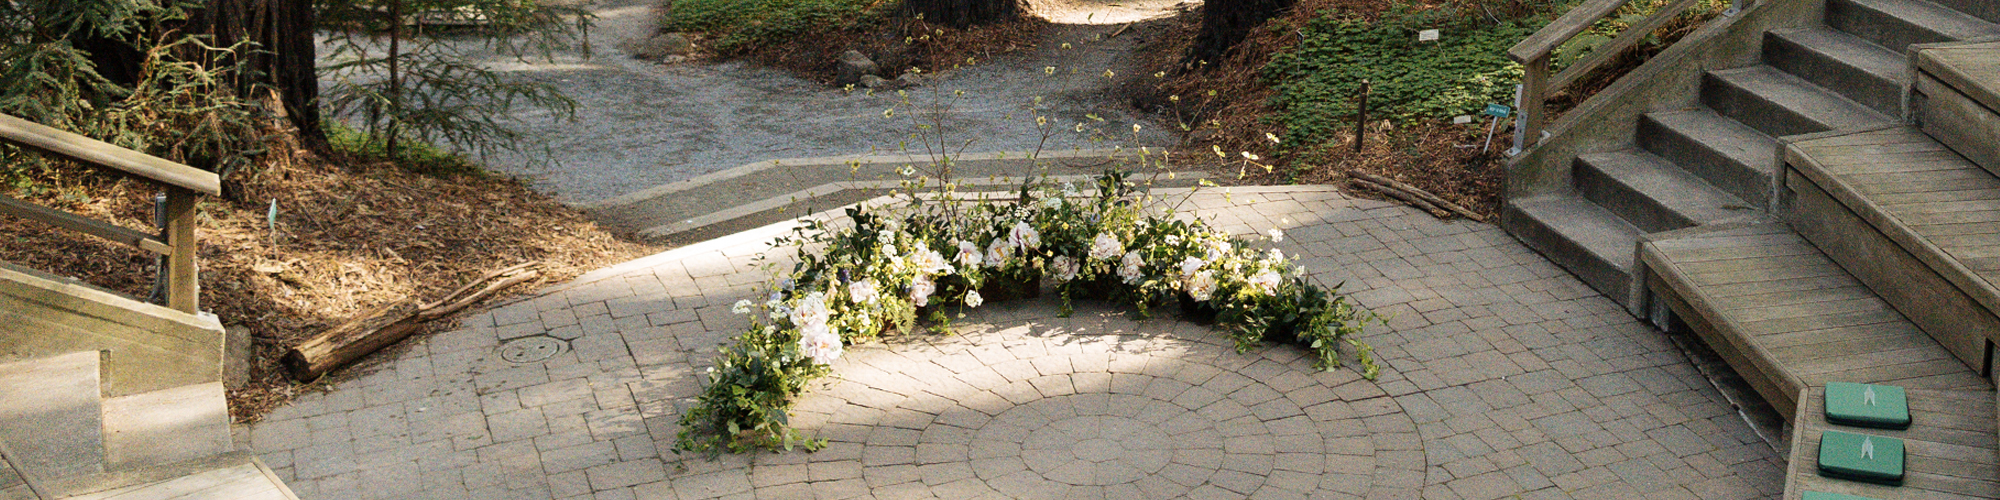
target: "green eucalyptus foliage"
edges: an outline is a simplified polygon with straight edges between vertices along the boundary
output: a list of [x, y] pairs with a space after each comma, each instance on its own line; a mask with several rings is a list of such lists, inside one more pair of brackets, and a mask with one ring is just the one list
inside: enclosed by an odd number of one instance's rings
[[[1276, 54], [1263, 71], [1275, 90], [1276, 120], [1288, 128], [1287, 145], [1319, 145], [1338, 131], [1352, 128], [1361, 82], [1371, 81], [1370, 117], [1401, 121], [1475, 114], [1489, 103], [1510, 103], [1522, 73], [1521, 66], [1507, 59], [1506, 50], [1538, 29], [1546, 20], [1507, 20], [1497, 23], [1483, 17], [1468, 17], [1446, 10], [1413, 11], [1398, 8], [1373, 23], [1330, 14], [1317, 17], [1301, 31], [1301, 41], [1293, 51]], [[1440, 40], [1419, 43], [1418, 30], [1441, 29]]]
[[[203, 3], [190, 0], [25, 0], [0, 3], [0, 112], [229, 176], [264, 152], [262, 126], [266, 113], [238, 92], [236, 79], [244, 68], [220, 65], [215, 61], [241, 61], [236, 55], [256, 49], [247, 45], [217, 47], [207, 37], [184, 34], [174, 29]], [[48, 159], [10, 147], [0, 147], [0, 163], [7, 165], [1, 175], [12, 185], [27, 185], [50, 174]], [[115, 82], [101, 74], [86, 46], [128, 48], [142, 59], [133, 83]]]
[[720, 52], [729, 53], [806, 33], [873, 19], [882, 10], [870, 11], [870, 6], [882, 3], [872, 0], [672, 0], [661, 23], [663, 30], [707, 33], [716, 39], [712, 47]]

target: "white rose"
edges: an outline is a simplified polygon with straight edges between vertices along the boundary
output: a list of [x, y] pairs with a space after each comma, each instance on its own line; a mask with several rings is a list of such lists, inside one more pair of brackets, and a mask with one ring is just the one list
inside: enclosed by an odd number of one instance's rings
[[1114, 236], [1109, 233], [1099, 233], [1094, 239], [1088, 255], [1093, 260], [1103, 261], [1115, 258], [1124, 251], [1122, 243]]
[[856, 303], [871, 304], [875, 303], [879, 295], [876, 282], [872, 279], [866, 279], [852, 284], [848, 289], [850, 300]]
[[975, 290], [969, 291], [965, 297], [965, 304], [970, 307], [978, 307], [983, 304], [983, 297]]
[[920, 307], [927, 305], [928, 298], [935, 292], [935, 284], [932, 278], [926, 274], [919, 274], [913, 280], [911, 284], [911, 299], [913, 304]]
[[802, 299], [789, 315], [794, 326], [801, 328], [824, 326], [830, 318], [830, 312], [825, 303], [825, 296], [823, 292], [815, 292]]
[[1181, 271], [1181, 275], [1185, 280], [1201, 269], [1207, 262], [1199, 258], [1189, 256], [1185, 258], [1180, 265]]
[[1010, 232], [1009, 237], [1010, 243], [1019, 248], [1023, 248], [1034, 249], [1039, 247], [1040, 241], [1038, 231], [1024, 221], [1016, 224]]
[[958, 253], [955, 259], [960, 265], [967, 268], [976, 269], [983, 266], [983, 256], [978, 247], [970, 241], [965, 241], [961, 240], [957, 242]]
[[1125, 254], [1117, 271], [1120, 277], [1128, 284], [1136, 284], [1144, 277], [1143, 272], [1144, 259], [1137, 250]]
[[985, 259], [988, 264], [994, 267], [1000, 267], [1011, 255], [1012, 248], [1005, 239], [996, 239], [988, 246]]
[[1076, 260], [1066, 256], [1057, 256], [1051, 262], [1057, 282], [1061, 283], [1070, 281], [1076, 278], [1080, 270], [1080, 265]]
[[1272, 270], [1267, 269], [1251, 276], [1248, 281], [1252, 288], [1265, 294], [1275, 294], [1279, 285], [1282, 280], [1278, 273]]
[[736, 302], [732, 307], [732, 312], [735, 314], [748, 314], [751, 310], [752, 306], [752, 302], [746, 299], [743, 299]]
[[1217, 288], [1218, 284], [1211, 271], [1200, 271], [1187, 280], [1186, 290], [1193, 299], [1201, 301], [1209, 300]]
[[840, 357], [845, 349], [839, 336], [828, 328], [823, 325], [812, 329], [801, 329], [800, 347], [803, 354], [817, 364], [824, 365], [829, 364]]

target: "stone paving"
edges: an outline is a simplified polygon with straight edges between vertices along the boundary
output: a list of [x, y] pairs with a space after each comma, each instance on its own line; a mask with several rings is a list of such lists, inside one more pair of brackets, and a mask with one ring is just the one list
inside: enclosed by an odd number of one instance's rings
[[[1386, 366], [1379, 381], [1361, 380], [1353, 371], [1315, 372], [1301, 350], [1281, 345], [1238, 355], [1210, 328], [1167, 318], [1135, 321], [1102, 307], [1083, 306], [1073, 318], [1057, 318], [1051, 298], [990, 304], [961, 320], [959, 336], [920, 335], [850, 348], [829, 376], [797, 404], [795, 425], [830, 442], [823, 451], [701, 457], [672, 452], [678, 413], [697, 392], [711, 355], [745, 320], [727, 310], [736, 299], [757, 296], [767, 276], [752, 261], [784, 227], [771, 227], [685, 247], [582, 277], [534, 297], [470, 317], [459, 329], [404, 347], [327, 393], [309, 395], [236, 434], [306, 499], [433, 498], [581, 499], [810, 498], [1370, 498], [1446, 499], [1771, 498], [1782, 490], [1783, 459], [1765, 445], [1667, 339], [1491, 225], [1439, 221], [1407, 207], [1344, 197], [1328, 188], [1284, 187], [1200, 193], [1191, 201], [1200, 214], [1237, 233], [1285, 228], [1283, 248], [1324, 284], [1341, 283], [1361, 303], [1395, 318], [1367, 335]], [[542, 362], [515, 363], [502, 358], [503, 342], [551, 342], [561, 353]]]

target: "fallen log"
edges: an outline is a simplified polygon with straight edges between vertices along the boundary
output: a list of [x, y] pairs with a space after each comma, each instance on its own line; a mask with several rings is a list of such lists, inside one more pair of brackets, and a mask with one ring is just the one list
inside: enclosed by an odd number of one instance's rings
[[1351, 178], [1350, 180], [1357, 185], [1383, 194], [1401, 201], [1431, 214], [1435, 217], [1442, 218], [1448, 217], [1451, 213], [1415, 195], [1392, 187], [1360, 178]]
[[489, 273], [479, 279], [465, 285], [435, 302], [419, 303], [411, 297], [373, 309], [301, 343], [289, 350], [281, 361], [290, 377], [301, 382], [315, 380], [332, 370], [346, 365], [403, 339], [416, 331], [425, 323], [457, 312], [504, 289], [539, 277], [539, 271], [530, 268], [540, 263], [530, 262]]
[[1464, 207], [1446, 200], [1420, 188], [1390, 178], [1359, 171], [1349, 171], [1348, 175], [1352, 178], [1364, 180], [1387, 187], [1403, 191], [1409, 194], [1423, 199], [1432, 205], [1471, 220], [1479, 222], [1486, 222], [1485, 216]]

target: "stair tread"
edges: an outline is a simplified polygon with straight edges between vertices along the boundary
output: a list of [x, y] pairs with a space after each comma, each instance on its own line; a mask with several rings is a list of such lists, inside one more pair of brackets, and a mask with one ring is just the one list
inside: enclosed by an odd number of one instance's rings
[[1798, 114], [1828, 130], [1851, 130], [1868, 128], [1892, 122], [1891, 117], [1799, 78], [1767, 65], [1709, 72], [1710, 75], [1744, 91]]
[[[1684, 313], [1700, 315], [1753, 362], [1773, 371], [1771, 383], [1787, 401], [1797, 396], [1797, 391], [1835, 381], [1875, 383], [1901, 382], [1918, 389], [1954, 389], [1972, 387], [1990, 390], [1992, 386], [1892, 307], [1802, 237], [1788, 231], [1784, 233], [1741, 234], [1705, 233], [1645, 243], [1642, 252], [1650, 269], [1694, 310]], [[1800, 277], [1809, 276], [1828, 287], [1855, 292], [1829, 297], [1825, 294], [1785, 293]], [[1773, 293], [1744, 293], [1755, 288], [1769, 288]], [[1732, 290], [1727, 296], [1712, 292], [1720, 287]], [[1795, 407], [1799, 402], [1791, 401], [1780, 408]], [[1867, 328], [1846, 328], [1861, 324], [1874, 325]]]
[[[1786, 499], [1800, 498], [1803, 491], [1832, 492], [1887, 500], [1913, 498], [2000, 498], [2000, 462], [1994, 453], [2000, 446], [1996, 439], [1994, 394], [1990, 391], [1910, 389], [1908, 393], [1912, 426], [1906, 430], [1844, 428], [1827, 422], [1824, 415], [1824, 387], [1813, 387], [1804, 392], [1794, 418], [1793, 445], [1788, 473]], [[1892, 487], [1821, 477], [1816, 470], [1818, 447], [1821, 434], [1828, 429], [1901, 439], [1905, 442], [1906, 478], [1902, 487]]]
[[99, 354], [92, 350], [39, 359], [0, 364], [0, 423], [0, 433], [21, 472], [34, 478], [56, 478], [98, 473], [103, 470], [102, 423], [99, 381]]
[[1925, 28], [1954, 40], [1962, 40], [2000, 35], [2000, 26], [1971, 15], [1943, 6], [1929, 2], [1912, 0], [1843, 0], [1850, 3], [1868, 8]]
[[1602, 207], [1582, 198], [1571, 196], [1556, 196], [1521, 201], [1515, 204], [1518, 209], [1542, 222], [1601, 259], [1612, 264], [1620, 271], [1630, 272], [1632, 248], [1638, 239], [1639, 230]]
[[289, 489], [256, 462], [247, 461], [197, 472], [160, 481], [69, 497], [68, 500], [194, 500], [199, 499], [298, 500]]
[[1824, 26], [1771, 31], [1763, 59], [1769, 64], [1877, 110], [1893, 115], [1902, 114], [1903, 90], [1910, 79], [1909, 64], [1903, 55], [1857, 36]]
[[1898, 127], [1798, 143], [1793, 146], [1802, 160], [1799, 169], [1898, 244], [1990, 310], [2000, 311], [2000, 251], [1996, 251], [1996, 238], [1982, 235], [2000, 234], [2000, 198], [1965, 195], [2000, 184], [2000, 179], [1912, 127]]
[[1698, 225], [1740, 217], [1755, 210], [1740, 198], [1723, 191], [1661, 157], [1635, 149], [1616, 152], [1580, 155], [1581, 164], [1599, 171], [1639, 194]]
[[233, 449], [229, 428], [229, 419], [225, 390], [220, 382], [192, 385], [108, 399], [103, 402], [106, 463], [112, 467], [128, 467], [175, 463], [229, 452]]
[[1667, 129], [1688, 137], [1744, 165], [1770, 173], [1774, 168], [1779, 149], [1778, 143], [1774, 138], [1738, 121], [1728, 118], [1708, 109], [1696, 109], [1679, 111], [1651, 113], [1646, 116]]
[[1840, 61], [1874, 76], [1893, 81], [1901, 81], [1908, 74], [1908, 65], [1904, 55], [1848, 33], [1825, 27], [1773, 30], [1774, 35], [1800, 45], [1813, 48], [1833, 56]]

